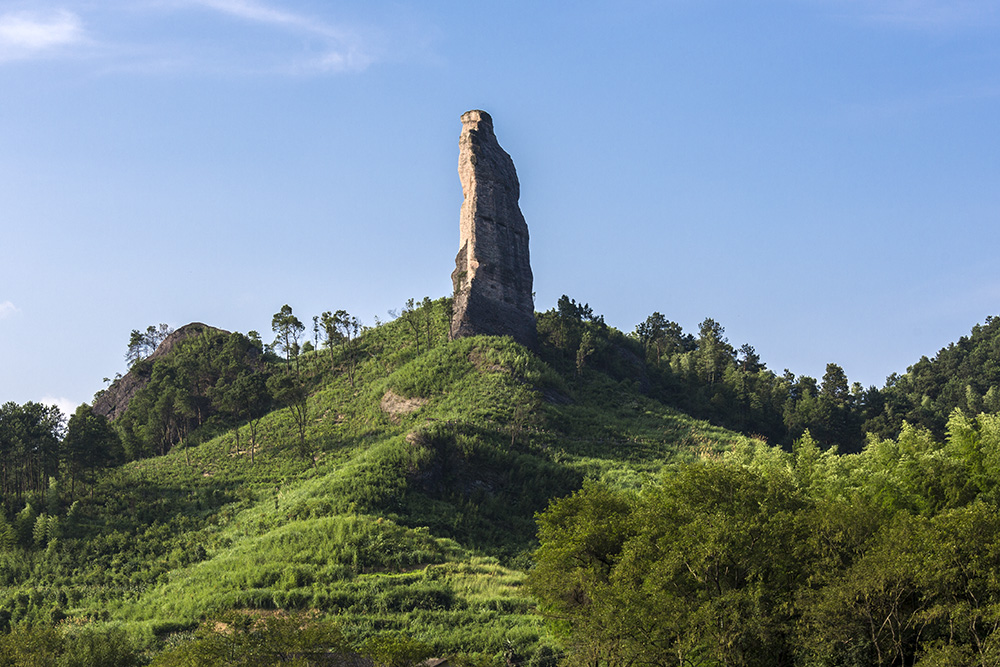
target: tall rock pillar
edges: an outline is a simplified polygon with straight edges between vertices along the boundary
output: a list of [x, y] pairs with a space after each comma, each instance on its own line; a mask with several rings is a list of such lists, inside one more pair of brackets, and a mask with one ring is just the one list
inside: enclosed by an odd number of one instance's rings
[[537, 337], [532, 288], [533, 277], [530, 267], [528, 229], [518, 205], [519, 184], [513, 162], [497, 141], [490, 115], [484, 111], [472, 110], [463, 114], [458, 171], [464, 195], [460, 216], [460, 248], [452, 278], [454, 290], [454, 307], [451, 328], [452, 338], [483, 334], [490, 335], [510, 335], [519, 343], [534, 349]]

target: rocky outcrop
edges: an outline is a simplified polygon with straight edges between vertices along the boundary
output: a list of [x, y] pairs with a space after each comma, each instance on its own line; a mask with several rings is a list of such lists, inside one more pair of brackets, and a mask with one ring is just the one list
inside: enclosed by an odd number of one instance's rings
[[519, 184], [513, 162], [497, 141], [490, 115], [484, 111], [472, 110], [463, 114], [458, 170], [464, 197], [460, 215], [460, 248], [452, 278], [454, 290], [454, 307], [451, 328], [452, 338], [483, 334], [512, 336], [517, 342], [533, 348], [537, 339], [530, 266], [528, 229], [518, 205]]
[[206, 331], [228, 332], [195, 321], [172, 332], [164, 339], [150, 356], [135, 363], [126, 375], [118, 379], [106, 389], [100, 392], [95, 396], [92, 409], [96, 413], [113, 420], [124, 414], [134, 395], [148, 384], [152, 374], [153, 362], [169, 354], [179, 342], [192, 336], [199, 335]]
[[101, 391], [95, 395], [92, 408], [94, 413], [104, 416], [113, 421], [124, 413], [132, 399], [139, 390], [147, 385], [150, 379], [152, 366], [138, 361], [128, 373], [114, 381], [108, 388]]
[[155, 351], [147, 359], [156, 361], [155, 360], [170, 353], [177, 344], [186, 339], [207, 332], [215, 332], [225, 334], [231, 333], [230, 332], [198, 322], [194, 322], [183, 326], [169, 334], [157, 347]]

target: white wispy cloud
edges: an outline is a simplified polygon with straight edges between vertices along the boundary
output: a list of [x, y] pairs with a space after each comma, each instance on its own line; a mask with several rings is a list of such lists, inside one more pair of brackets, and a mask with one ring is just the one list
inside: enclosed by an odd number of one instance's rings
[[84, 42], [86, 37], [81, 18], [76, 14], [63, 8], [40, 12], [20, 11], [0, 14], [0, 62], [50, 56], [68, 47]]
[[[212, 11], [216, 14], [287, 33], [295, 37], [295, 46], [286, 58], [277, 58], [269, 70], [300, 74], [327, 72], [360, 71], [364, 69], [378, 59], [373, 36], [357, 28], [338, 24], [324, 18], [288, 10], [257, 0], [181, 0], [170, 4], [176, 12], [192, 8]], [[307, 48], [302, 48], [303, 43], [308, 44]]]
[[4, 319], [18, 312], [18, 308], [10, 301], [8, 300], [6, 301], [0, 302], [0, 320]]
[[195, 4], [243, 19], [266, 24], [286, 26], [313, 32], [328, 32], [330, 29], [322, 23], [311, 20], [304, 16], [268, 6], [262, 3], [251, 0], [193, 0]]
[[82, 402], [62, 397], [45, 396], [37, 402], [43, 405], [58, 407], [63, 414], [68, 419], [74, 413]]
[[[100, 3], [80, 3], [71, 11], [44, 0], [28, 10], [23, 2], [16, 10], [0, 11], [0, 64], [37, 59], [89, 62], [103, 71], [254, 73], [309, 75], [362, 71], [401, 47], [399, 39], [388, 38], [383, 28], [336, 21], [325, 8], [320, 16], [268, 0], [107, 0]], [[272, 36], [254, 42], [259, 35], [248, 30], [270, 32]], [[196, 24], [199, 29], [189, 32], [185, 27]]]

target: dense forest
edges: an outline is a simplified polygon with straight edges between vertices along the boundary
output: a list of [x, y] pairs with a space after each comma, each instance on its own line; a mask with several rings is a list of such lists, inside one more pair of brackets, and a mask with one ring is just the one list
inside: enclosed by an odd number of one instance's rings
[[825, 453], [806, 435], [791, 453], [764, 446], [734, 448], [715, 460], [668, 466], [658, 479], [637, 492], [590, 482], [572, 496], [553, 502], [539, 518], [541, 546], [529, 579], [545, 613], [578, 661], [587, 664], [740, 665], [995, 665], [999, 659], [1000, 563], [1000, 415], [984, 415], [972, 420], [957, 409], [947, 424], [948, 436], [943, 444], [922, 428], [906, 426], [897, 440], [872, 439], [860, 455], [839, 457]]
[[642, 391], [684, 412], [746, 434], [763, 436], [768, 442], [788, 448], [807, 432], [823, 448], [836, 447], [840, 453], [859, 453], [870, 433], [887, 439], [899, 435], [904, 423], [923, 426], [942, 439], [953, 410], [959, 408], [969, 415], [1000, 412], [1000, 319], [991, 317], [929, 360], [925, 356], [901, 375], [893, 374], [882, 389], [851, 383], [840, 366], [829, 362], [821, 379], [797, 375], [786, 369], [779, 375], [768, 368], [748, 342], [737, 349], [726, 339], [724, 326], [709, 317], [700, 324], [697, 336], [683, 331], [679, 325], [655, 311], [626, 337], [608, 326], [588, 306], [563, 295], [556, 308], [539, 316], [539, 331], [554, 349], [560, 350], [562, 359], [576, 362], [578, 369], [593, 363], [613, 374], [622, 375], [622, 350], [629, 349], [644, 360]]
[[770, 371], [749, 344], [733, 347], [720, 323], [707, 317], [693, 335], [656, 311], [627, 334], [609, 326], [589, 306], [563, 296], [554, 309], [538, 314], [539, 349], [532, 352], [505, 338], [478, 337], [449, 341], [450, 299], [412, 301], [369, 328], [341, 309], [314, 316], [311, 331], [286, 304], [272, 318], [273, 340], [201, 326], [174, 332], [164, 324], [133, 331], [125, 355], [130, 372], [106, 390], [110, 396], [130, 378], [143, 378], [123, 413], [112, 421], [87, 404], [66, 419], [57, 409], [32, 403], [0, 406], [0, 664], [323, 664], [332, 657], [402, 667], [437, 655], [467, 665], [925, 665], [998, 664], [1000, 525], [996, 520], [1000, 473], [1000, 323], [993, 317], [931, 359], [923, 358], [880, 388], [853, 385], [834, 362], [821, 379]]

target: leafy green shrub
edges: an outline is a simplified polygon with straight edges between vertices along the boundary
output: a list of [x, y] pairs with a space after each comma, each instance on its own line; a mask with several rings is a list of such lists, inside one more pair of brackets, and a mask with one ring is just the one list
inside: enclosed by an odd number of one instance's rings
[[15, 628], [8, 634], [0, 636], [0, 667], [132, 667], [143, 663], [140, 649], [129, 637], [125, 630], [118, 626], [99, 628], [92, 627], [72, 628], [64, 634], [59, 628], [47, 624], [24, 625]]
[[63, 638], [57, 629], [50, 625], [30, 625], [24, 624], [16, 627], [8, 634], [0, 636], [0, 667], [31, 667], [56, 666], [63, 649]]
[[370, 637], [363, 641], [358, 648], [362, 654], [369, 657], [382, 667], [413, 667], [434, 654], [431, 646], [401, 633], [385, 633]]
[[324, 657], [333, 652], [345, 652], [347, 647], [340, 629], [336, 623], [318, 620], [314, 615], [300, 613], [264, 616], [247, 612], [231, 612], [218, 618], [206, 621], [198, 629], [193, 640], [184, 642], [160, 654], [153, 662], [153, 666], [204, 665], [230, 665], [237, 666], [289, 664], [303, 665], [328, 664]]
[[431, 583], [422, 583], [409, 586], [391, 588], [377, 598], [377, 607], [384, 612], [407, 612], [420, 609], [435, 610], [446, 610], [451, 608], [455, 600], [454, 592], [449, 588], [441, 584]]
[[67, 634], [64, 647], [64, 655], [60, 662], [61, 667], [129, 667], [144, 664], [140, 650], [130, 638], [124, 628], [116, 626], [101, 629], [85, 628], [77, 632]]
[[150, 627], [152, 634], [157, 637], [163, 637], [172, 634], [192, 629], [197, 625], [193, 623], [165, 620], [159, 620], [153, 622]]

